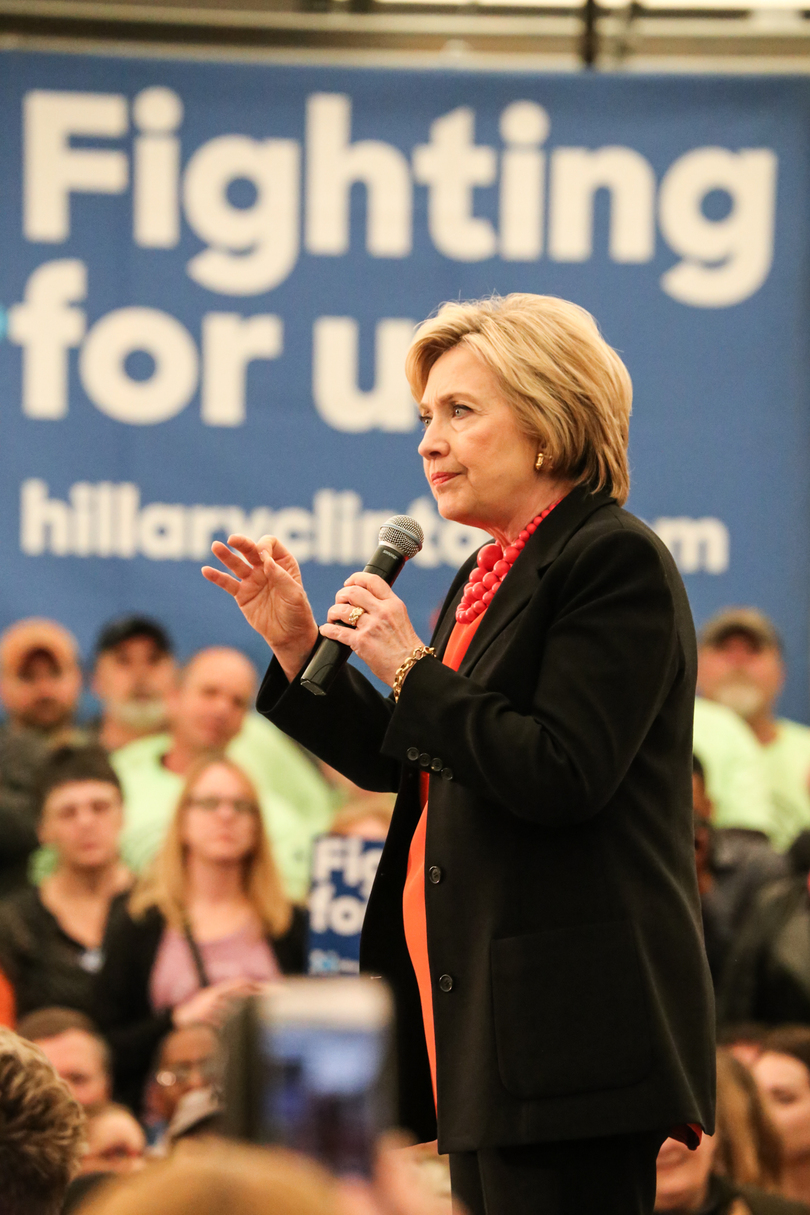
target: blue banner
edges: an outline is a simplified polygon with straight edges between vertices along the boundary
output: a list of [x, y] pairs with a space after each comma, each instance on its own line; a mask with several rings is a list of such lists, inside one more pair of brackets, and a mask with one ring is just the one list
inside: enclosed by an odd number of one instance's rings
[[383, 849], [382, 841], [335, 834], [321, 836], [313, 842], [312, 881], [308, 904], [309, 915], [308, 942], [308, 973], [312, 975], [359, 974], [360, 934], [371, 888]]
[[184, 654], [212, 641], [238, 644], [263, 665], [267, 651], [226, 597], [199, 577], [212, 539], [234, 530], [278, 533], [297, 555], [319, 619], [345, 576], [366, 561], [382, 519], [405, 510], [421, 519], [428, 542], [398, 584], [423, 638], [454, 570], [479, 538], [438, 518], [416, 454], [418, 422], [401, 367], [413, 326], [443, 300], [522, 290], [562, 295], [588, 307], [627, 362], [635, 384], [630, 508], [654, 525], [678, 557], [698, 622], [724, 603], [755, 603], [773, 616], [785, 637], [791, 678], [782, 706], [790, 715], [808, 719], [808, 201], [810, 197], [810, 83], [803, 78], [575, 76], [290, 66], [257, 63], [3, 52], [0, 82], [0, 258], [2, 426], [0, 626], [24, 614], [52, 615], [74, 629], [86, 651], [101, 621], [123, 610], [146, 610], [165, 618]]

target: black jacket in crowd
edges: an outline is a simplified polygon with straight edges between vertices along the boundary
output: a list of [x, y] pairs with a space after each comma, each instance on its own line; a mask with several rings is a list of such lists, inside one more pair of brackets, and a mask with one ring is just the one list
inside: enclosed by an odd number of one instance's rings
[[761, 890], [751, 906], [749, 914], [729, 953], [718, 995], [718, 1019], [724, 1026], [754, 1021], [768, 1026], [789, 1023], [810, 1024], [810, 899], [807, 876], [792, 876], [772, 883]]
[[706, 1202], [695, 1215], [810, 1215], [810, 1209], [805, 1204], [787, 1199], [779, 1195], [768, 1193], [755, 1187], [737, 1185], [725, 1177], [713, 1176], [710, 1180], [709, 1191]]
[[[97, 1025], [110, 1044], [113, 1055], [115, 1097], [136, 1109], [140, 1108], [143, 1089], [158, 1043], [173, 1027], [171, 1010], [155, 1013], [150, 1002], [150, 979], [166, 923], [158, 908], [150, 908], [142, 918], [134, 919], [128, 911], [128, 895], [122, 895], [113, 901], [103, 944], [104, 963], [96, 984], [94, 1013]], [[294, 907], [291, 926], [281, 938], [267, 938], [283, 974], [302, 973], [305, 965], [306, 913]]]
[[101, 949], [88, 949], [66, 933], [57, 919], [44, 904], [37, 887], [24, 887], [0, 901], [0, 967], [14, 988], [17, 1018], [41, 1008], [57, 1006], [76, 1009], [92, 1017], [94, 1003], [94, 986], [102, 958]]
[[[694, 856], [691, 784], [693, 707], [696, 671], [694, 628], [683, 584], [668, 550], [648, 528], [604, 494], [576, 487], [532, 535], [488, 609], [458, 672], [427, 656], [408, 673], [399, 702], [381, 695], [353, 666], [346, 666], [327, 697], [314, 697], [272, 662], [256, 703], [269, 720], [367, 790], [399, 790], [396, 808], [366, 915], [361, 956], [362, 969], [387, 977], [397, 1000], [401, 1121], [425, 1141], [436, 1136], [436, 1122], [418, 991], [403, 932], [402, 896], [411, 839], [420, 815], [419, 774], [430, 772], [425, 894], [437, 1048], [439, 1148], [445, 1151], [656, 1130], [687, 1122], [713, 1126], [714, 1052], [712, 988], [702, 942]], [[442, 655], [453, 627], [455, 609], [474, 562], [471, 557], [451, 585], [432, 643]]]

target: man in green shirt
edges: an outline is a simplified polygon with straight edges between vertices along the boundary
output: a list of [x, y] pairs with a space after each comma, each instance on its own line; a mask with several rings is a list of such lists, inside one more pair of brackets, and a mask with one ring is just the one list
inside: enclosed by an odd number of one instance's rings
[[714, 701], [698, 696], [695, 705], [693, 749], [705, 772], [706, 789], [713, 805], [712, 824], [719, 828], [741, 828], [770, 835], [773, 828], [773, 812], [768, 777], [759, 744], [749, 728], [733, 711]]
[[[733, 712], [746, 724], [760, 756], [769, 792], [768, 820], [759, 825], [769, 836], [775, 847], [785, 851], [802, 830], [810, 828], [810, 727], [776, 715], [776, 705], [785, 680], [785, 667], [781, 640], [772, 622], [755, 608], [727, 608], [709, 621], [700, 632], [698, 687], [703, 696]], [[755, 822], [742, 821], [723, 825], [756, 826]], [[704, 759], [699, 749], [699, 735], [696, 718], [696, 752]]]
[[257, 686], [256, 672], [249, 660], [236, 649], [219, 647], [202, 650], [188, 662], [168, 700], [170, 732], [137, 740], [113, 752], [110, 759], [121, 781], [125, 805], [125, 825], [121, 840], [122, 859], [136, 873], [144, 868], [160, 847], [189, 769], [198, 758], [221, 749], [245, 770], [257, 788], [277, 864], [290, 897], [303, 902], [308, 892], [312, 839], [329, 828], [334, 809], [331, 791], [312, 763], [291, 740], [251, 709]]

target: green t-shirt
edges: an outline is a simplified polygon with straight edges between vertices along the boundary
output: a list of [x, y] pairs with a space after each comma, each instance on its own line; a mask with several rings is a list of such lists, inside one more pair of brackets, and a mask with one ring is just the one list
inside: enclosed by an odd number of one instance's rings
[[[288, 896], [299, 903], [306, 899], [309, 888], [312, 839], [329, 829], [335, 808], [332, 792], [313, 764], [289, 738], [256, 712], [247, 714], [242, 729], [226, 749], [228, 756], [248, 773], [259, 794], [265, 824], [273, 849], [274, 857]], [[138, 874], [150, 862], [159, 849], [184, 784], [183, 778], [163, 766], [162, 759], [172, 745], [168, 733], [143, 738], [112, 752], [110, 759], [122, 784], [126, 819], [120, 841], [123, 862]], [[53, 858], [48, 850], [39, 850], [32, 864], [32, 877], [39, 882], [53, 869]]]
[[778, 719], [776, 723], [777, 734], [772, 742], [760, 745], [770, 786], [775, 826], [773, 837], [776, 847], [786, 849], [801, 831], [810, 828], [810, 728], [788, 719]]
[[765, 832], [775, 843], [776, 825], [762, 750], [751, 730], [731, 709], [698, 696], [695, 703], [693, 748], [705, 769], [707, 792], [714, 805], [714, 822], [719, 827], [741, 827]]
[[722, 827], [741, 827], [765, 831], [776, 850], [785, 851], [801, 831], [810, 827], [810, 728], [787, 719], [778, 719], [776, 738], [770, 744], [761, 744], [746, 723], [725, 706], [697, 697], [695, 705], [694, 750], [706, 768], [707, 790], [715, 806], [715, 823]]

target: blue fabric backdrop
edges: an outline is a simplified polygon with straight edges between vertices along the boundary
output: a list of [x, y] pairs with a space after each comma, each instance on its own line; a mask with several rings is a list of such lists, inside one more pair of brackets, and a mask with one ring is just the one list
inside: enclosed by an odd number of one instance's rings
[[589, 308], [626, 361], [635, 383], [630, 508], [656, 526], [679, 557], [698, 622], [727, 602], [755, 603], [772, 615], [785, 636], [791, 675], [783, 707], [808, 719], [807, 247], [810, 150], [810, 83], [804, 79], [580, 76], [386, 70], [7, 52], [2, 55], [0, 157], [0, 390], [1, 626], [26, 613], [56, 616], [75, 631], [86, 653], [101, 622], [124, 609], [148, 610], [166, 620], [184, 654], [213, 641], [236, 643], [263, 665], [267, 653], [226, 598], [198, 575], [212, 536], [240, 527], [284, 533], [298, 554], [316, 612], [323, 617], [334, 589], [369, 554], [381, 516], [412, 509], [425, 523], [429, 543], [399, 583], [422, 635], [472, 537], [436, 518], [415, 451], [419, 427], [400, 367], [411, 327], [445, 299], [519, 290], [559, 294]]

